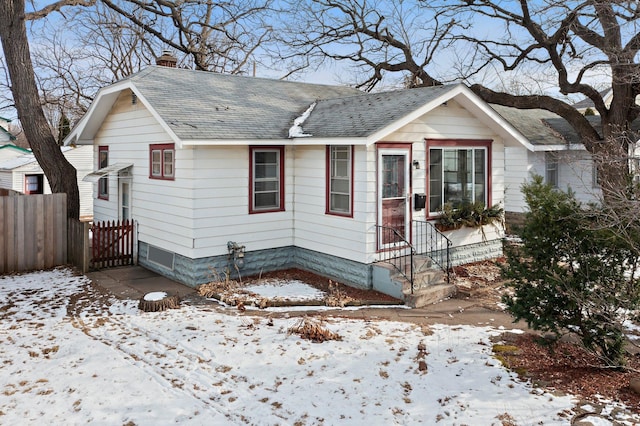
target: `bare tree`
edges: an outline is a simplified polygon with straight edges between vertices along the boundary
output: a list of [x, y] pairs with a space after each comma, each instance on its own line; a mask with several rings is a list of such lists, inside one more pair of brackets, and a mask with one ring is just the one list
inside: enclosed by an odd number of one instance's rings
[[280, 52], [282, 59], [293, 61], [298, 60], [297, 69], [317, 67], [326, 61], [345, 61], [353, 66], [352, 76], [356, 76], [356, 86], [368, 91], [372, 90], [386, 77], [395, 73], [401, 73], [400, 84], [407, 86], [427, 86], [441, 84], [441, 80], [431, 75], [427, 70], [435, 63], [434, 54], [448, 42], [446, 38], [454, 22], [442, 12], [432, 11], [427, 16], [419, 5], [412, 1], [391, 2], [376, 0], [311, 0], [304, 2], [292, 2], [289, 9], [291, 16], [286, 21], [286, 27], [281, 30], [281, 41], [283, 45], [289, 46], [290, 50]]
[[[239, 73], [247, 70], [251, 59], [268, 39], [273, 29], [266, 24], [273, 0], [250, 0], [243, 2], [215, 2], [211, 0], [187, 0], [180, 2], [161, 0], [58, 0], [30, 12], [26, 10], [24, 0], [0, 0], [0, 37], [14, 105], [33, 152], [49, 181], [53, 192], [66, 192], [68, 196], [68, 216], [77, 218], [79, 214], [79, 200], [75, 169], [66, 160], [57, 146], [56, 138], [44, 112], [43, 102], [56, 107], [49, 107], [51, 121], [72, 116], [68, 112], [75, 109], [77, 116], [86, 108], [99, 87], [109, 82], [125, 76], [138, 69], [144, 59], [148, 59], [151, 48], [160, 45], [171, 48], [189, 58], [197, 69]], [[38, 74], [34, 68], [27, 29], [27, 22], [32, 26], [55, 13], [68, 24], [80, 22], [87, 36], [83, 40], [99, 40], [87, 50], [100, 53], [88, 54], [86, 50], [54, 38], [53, 47], [44, 55], [38, 56]], [[87, 65], [88, 73], [77, 71]], [[111, 74], [96, 72], [107, 68]]]
[[[640, 10], [637, 2], [595, 0], [528, 2], [523, 0], [508, 2], [484, 0], [460, 1], [441, 3], [457, 16], [466, 14], [467, 22], [480, 21], [490, 22], [502, 31], [493, 31], [489, 37], [481, 36], [479, 32], [458, 32], [454, 38], [456, 42], [462, 42], [478, 52], [475, 61], [467, 65], [470, 74], [497, 62], [506, 73], [538, 64], [554, 72], [558, 91], [563, 94], [579, 94], [591, 99], [601, 118], [599, 126], [595, 126], [568, 103], [551, 96], [537, 95], [515, 96], [504, 91], [496, 91], [479, 84], [472, 85], [472, 90], [489, 102], [526, 109], [542, 108], [560, 115], [571, 124], [598, 165], [599, 179], [606, 199], [615, 197], [626, 189], [630, 145], [639, 139], [631, 128], [631, 124], [638, 116], [640, 110], [635, 100], [640, 91], [640, 66], [638, 62]], [[596, 88], [592, 79], [595, 74], [609, 75], [614, 97], [610, 105], [605, 104], [601, 94]]]
[[[26, 26], [26, 21], [32, 18], [31, 14], [25, 13], [25, 4], [23, 0], [0, 0], [0, 35], [9, 76], [11, 81], [11, 89], [22, 127], [29, 140], [33, 152], [49, 181], [52, 191], [58, 193], [67, 193], [68, 217], [79, 218], [79, 193], [76, 178], [76, 170], [65, 158], [58, 146], [43, 112], [35, 79], [35, 73], [32, 65]], [[51, 8], [55, 10], [58, 6], [52, 3]]]
[[[630, 145], [639, 139], [630, 126], [640, 111], [635, 99], [640, 92], [640, 67], [638, 53], [640, 46], [640, 7], [637, 2], [601, 0], [550, 0], [535, 2], [520, 0], [405, 0], [397, 2], [381, 2], [373, 0], [308, 0], [298, 7], [296, 34], [289, 34], [287, 42], [293, 50], [284, 58], [293, 58], [296, 54], [319, 59], [343, 61], [357, 65], [361, 72], [357, 84], [369, 91], [390, 74], [399, 73], [413, 85], [431, 85], [460, 79], [470, 84], [473, 91], [489, 102], [524, 109], [542, 108], [560, 115], [571, 124], [598, 165], [599, 179], [606, 199], [626, 189]], [[556, 95], [544, 94], [551, 86], [540, 87], [539, 93], [526, 92], [519, 86], [516, 94], [507, 91], [513, 84], [504, 84], [504, 74], [519, 77], [523, 74], [544, 75], [544, 80], [553, 79]], [[589, 121], [566, 100], [570, 95], [587, 97], [592, 100], [602, 120], [596, 125]], [[598, 90], [602, 83], [602, 76], [609, 76], [614, 100], [607, 106]], [[488, 73], [494, 76], [493, 84], [486, 84]], [[514, 78], [506, 77], [506, 81], [513, 82]]]

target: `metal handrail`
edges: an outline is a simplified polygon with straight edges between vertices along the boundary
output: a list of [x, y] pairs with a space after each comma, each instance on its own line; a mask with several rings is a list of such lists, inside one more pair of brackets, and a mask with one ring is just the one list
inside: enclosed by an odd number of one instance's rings
[[[411, 243], [393, 227], [377, 225], [377, 229], [380, 242], [385, 241], [389, 241], [381, 249], [381, 256], [380, 261], [391, 264], [398, 272], [410, 282], [412, 295], [414, 291], [414, 259], [415, 249]], [[398, 256], [395, 252], [402, 249], [404, 253]], [[407, 272], [407, 262], [409, 267]], [[408, 248], [408, 254], [405, 253]], [[408, 257], [409, 262], [406, 261]]]
[[415, 224], [416, 232], [415, 246], [417, 255], [423, 255], [428, 257], [446, 273], [447, 282], [450, 283], [451, 275], [451, 268], [450, 249], [452, 245], [451, 240], [436, 228], [432, 223], [427, 221], [413, 220]]

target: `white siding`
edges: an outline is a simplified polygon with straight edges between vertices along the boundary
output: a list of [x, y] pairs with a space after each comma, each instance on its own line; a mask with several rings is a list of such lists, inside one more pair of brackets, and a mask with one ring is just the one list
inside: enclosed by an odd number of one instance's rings
[[93, 217], [93, 211], [92, 184], [82, 180], [85, 176], [93, 171], [93, 150], [91, 146], [79, 146], [64, 153], [67, 160], [77, 169], [77, 177], [80, 200], [80, 217]]
[[19, 192], [24, 193], [25, 191], [25, 175], [39, 174], [43, 175], [43, 194], [51, 194], [51, 189], [47, 180], [41, 168], [38, 163], [34, 161], [34, 162], [16, 168], [12, 170], [12, 189]]
[[564, 151], [559, 153], [559, 170], [558, 187], [563, 190], [570, 188], [574, 192], [577, 199], [584, 203], [593, 202], [597, 202], [601, 194], [600, 188], [594, 187], [593, 163], [589, 154], [585, 151]]
[[[411, 168], [412, 178], [412, 193], [426, 193], [426, 162], [425, 139], [473, 139], [492, 140], [491, 186], [492, 184], [491, 203], [504, 205], [505, 199], [505, 188], [509, 182], [505, 174], [505, 149], [503, 139], [495, 134], [491, 129], [454, 101], [450, 101], [445, 105], [438, 107], [426, 115], [403, 127], [385, 138], [384, 142], [409, 142], [413, 144], [412, 161], [418, 160], [421, 169]], [[424, 220], [426, 213], [424, 209], [420, 211], [412, 210], [412, 219], [417, 220]], [[369, 244], [369, 253], [375, 253], [375, 232]], [[375, 170], [375, 152], [372, 152], [369, 165], [370, 170]], [[366, 227], [375, 227], [375, 214]], [[371, 211], [376, 212], [375, 200]], [[459, 233], [464, 233], [467, 231], [455, 231]]]
[[348, 217], [326, 214], [326, 146], [295, 147], [295, 166], [296, 180], [295, 203], [295, 237], [294, 241], [296, 246], [360, 262], [366, 262], [367, 241], [364, 237], [367, 231], [368, 212], [375, 212], [375, 173], [372, 178], [367, 172], [367, 148], [359, 146], [354, 148], [354, 172], [353, 217]]
[[[122, 163], [132, 163], [131, 210], [131, 217], [138, 221], [139, 239], [158, 247], [191, 257], [195, 243], [193, 227], [193, 199], [192, 180], [184, 177], [189, 176], [192, 163], [192, 150], [176, 150], [175, 163], [175, 180], [158, 180], [149, 178], [149, 143], [172, 143], [168, 135], [145, 107], [140, 103], [132, 105], [130, 92], [125, 92], [120, 96], [103, 123], [94, 140], [94, 165], [97, 161], [98, 146], [109, 146], [109, 164]], [[97, 199], [97, 184], [93, 185], [94, 201], [94, 221], [118, 219], [118, 178], [112, 174], [109, 178], [109, 200]]]
[[[195, 147], [176, 150], [175, 181], [149, 179], [149, 144], [172, 142], [162, 128], [141, 104], [132, 105], [129, 92], [120, 96], [95, 138], [94, 145], [94, 164], [99, 145], [109, 146], [109, 163], [132, 163], [131, 214], [139, 223], [139, 237], [141, 241], [193, 258], [226, 254], [227, 241], [233, 241], [246, 246], [247, 251], [251, 251], [292, 245], [364, 263], [376, 261], [377, 181], [377, 149], [375, 145], [354, 147], [354, 217], [326, 215], [326, 148], [322, 146], [289, 146], [285, 148], [285, 211], [254, 214], [249, 214], [249, 146]], [[412, 160], [420, 161], [420, 169], [411, 168], [413, 193], [425, 193], [425, 139], [492, 139], [492, 203], [504, 202], [504, 142], [486, 126], [453, 101], [384, 138], [385, 143], [412, 143]], [[96, 220], [116, 219], [118, 215], [117, 178], [110, 176], [109, 200], [95, 200], [94, 216]], [[412, 212], [414, 218], [424, 218], [424, 211]]]
[[[506, 168], [508, 180], [505, 209], [511, 212], [525, 212], [527, 208], [521, 189], [522, 183], [530, 181], [533, 175], [539, 175], [545, 178], [546, 174], [546, 152], [531, 152], [524, 149], [514, 148], [506, 148], [507, 157]], [[597, 202], [602, 193], [598, 188], [593, 186], [593, 164], [588, 153], [584, 151], [560, 151], [554, 153], [558, 155], [558, 188], [565, 191], [571, 188], [578, 200], [584, 203]]]
[[512, 212], [524, 212], [526, 208], [526, 204], [521, 189], [522, 185], [526, 182], [530, 180], [532, 170], [532, 166], [529, 162], [529, 151], [524, 147], [507, 147], [505, 150], [505, 211]]
[[194, 189], [194, 198], [193, 213], [195, 234], [193, 254], [198, 257], [226, 254], [227, 250], [227, 242], [232, 241], [245, 246], [247, 251], [289, 246], [293, 244], [293, 192], [295, 161], [292, 147], [286, 147], [284, 156], [285, 168], [284, 184], [285, 200], [285, 211], [249, 214], [249, 146], [237, 146], [235, 147], [198, 147], [193, 150], [193, 168], [187, 172], [190, 183]]
[[13, 189], [13, 186], [12, 175], [11, 171], [0, 171], [0, 188], [11, 189]]
[[[66, 150], [64, 154], [67, 159], [77, 170], [77, 178], [80, 195], [80, 215], [86, 217], [91, 217], [93, 210], [92, 188], [90, 183], [83, 182], [82, 178], [93, 170], [92, 149], [91, 145]], [[44, 176], [43, 181], [43, 194], [52, 194], [50, 185], [41, 167], [36, 161], [32, 162], [19, 167], [14, 168], [11, 172], [6, 172], [0, 187], [9, 187], [3, 185], [9, 185], [14, 191], [24, 192], [25, 188], [25, 175], [40, 174]], [[11, 177], [5, 176], [9, 174], [13, 175]]]

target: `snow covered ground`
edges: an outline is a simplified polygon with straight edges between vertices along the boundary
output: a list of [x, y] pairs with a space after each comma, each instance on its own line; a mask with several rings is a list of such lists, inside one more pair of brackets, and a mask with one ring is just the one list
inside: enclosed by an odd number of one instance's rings
[[[330, 319], [323, 325], [343, 340], [313, 343], [287, 331], [300, 320], [296, 318], [239, 315], [235, 310], [206, 305], [185, 305], [180, 309], [148, 314], [137, 310], [137, 301], [119, 301], [90, 287], [86, 277], [73, 275], [68, 269], [49, 271], [0, 278], [0, 424], [53, 424], [144, 425], [180, 424], [193, 425], [323, 425], [496, 424], [569, 424], [576, 401], [572, 396], [556, 396], [535, 389], [517, 380], [492, 357], [489, 337], [503, 332], [492, 328], [436, 326], [429, 329], [399, 322]], [[639, 420], [628, 417], [617, 420], [629, 424]], [[594, 424], [612, 424], [602, 419], [594, 419]], [[420, 361], [426, 361], [426, 371], [419, 369]]]

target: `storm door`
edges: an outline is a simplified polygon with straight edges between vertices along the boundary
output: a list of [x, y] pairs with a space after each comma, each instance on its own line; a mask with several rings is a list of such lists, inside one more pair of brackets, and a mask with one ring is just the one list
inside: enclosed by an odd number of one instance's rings
[[380, 226], [379, 245], [381, 249], [387, 248], [400, 237], [409, 241], [410, 235], [410, 152], [409, 148], [379, 148], [378, 153], [378, 222]]

